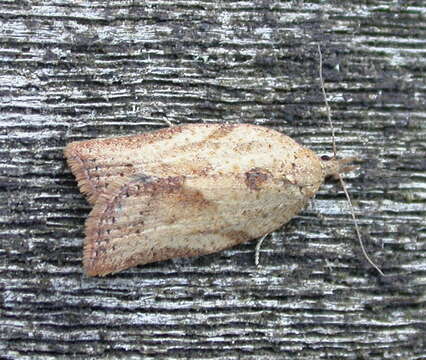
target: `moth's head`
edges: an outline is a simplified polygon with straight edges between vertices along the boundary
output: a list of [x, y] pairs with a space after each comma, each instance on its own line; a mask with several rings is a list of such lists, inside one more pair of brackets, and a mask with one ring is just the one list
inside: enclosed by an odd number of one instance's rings
[[325, 177], [331, 177], [338, 180], [340, 174], [344, 173], [349, 172], [360, 167], [357, 165], [348, 165], [357, 161], [361, 161], [358, 158], [354, 157], [345, 158], [341, 159], [334, 157], [330, 157], [324, 154], [321, 158], [321, 163], [324, 171]]

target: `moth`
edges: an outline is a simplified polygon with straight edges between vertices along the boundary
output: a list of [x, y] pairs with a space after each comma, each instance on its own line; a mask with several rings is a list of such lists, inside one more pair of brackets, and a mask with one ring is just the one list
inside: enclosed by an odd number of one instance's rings
[[74, 142], [67, 145], [64, 151], [69, 167], [76, 178], [81, 191], [93, 206], [85, 225], [84, 268], [88, 276], [101, 276], [118, 272], [133, 266], [179, 257], [187, 257], [213, 253], [262, 236], [275, 230], [285, 224], [307, 205], [327, 176], [334, 176], [352, 169], [347, 164], [354, 159], [322, 158], [282, 133], [265, 127], [246, 124], [191, 124], [171, 127], [141, 135]]

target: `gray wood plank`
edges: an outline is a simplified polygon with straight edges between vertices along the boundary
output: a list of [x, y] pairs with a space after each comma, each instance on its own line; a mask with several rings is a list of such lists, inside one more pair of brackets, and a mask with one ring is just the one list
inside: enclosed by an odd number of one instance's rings
[[[425, 120], [426, 8], [423, 1], [386, 2], [382, 1], [188, 1], [0, 1], [0, 355], [2, 359], [142, 358], [147, 359], [287, 359], [426, 359], [425, 333], [426, 237], [426, 124]], [[360, 169], [346, 176], [368, 252], [387, 275], [382, 279], [363, 259], [344, 196], [337, 183], [327, 182], [309, 208], [282, 229], [273, 233], [265, 242], [260, 257], [262, 268], [254, 267], [254, 241], [210, 256], [168, 261], [135, 268], [104, 278], [86, 278], [81, 266], [84, 221], [90, 211], [63, 159], [62, 148], [72, 140], [133, 134], [164, 127], [166, 119], [176, 123], [219, 122], [247, 122], [269, 126], [286, 133], [319, 153], [330, 154], [330, 132], [319, 84], [317, 46], [320, 42], [324, 57], [324, 75], [336, 131], [339, 156], [360, 156], [364, 161]]]

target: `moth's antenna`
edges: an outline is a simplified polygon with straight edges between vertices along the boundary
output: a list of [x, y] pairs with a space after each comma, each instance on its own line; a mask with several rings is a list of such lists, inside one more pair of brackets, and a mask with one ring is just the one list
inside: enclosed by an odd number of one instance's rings
[[[369, 263], [383, 276], [385, 276], [381, 270], [371, 259], [368, 255], [365, 249], [361, 236], [358, 224], [355, 213], [350, 196], [347, 190], [346, 185], [340, 173], [339, 172], [338, 177], [341, 185], [344, 192], [350, 208], [351, 214], [356, 232], [358, 240], [362, 250], [364, 256]], [[329, 123], [332, 133], [332, 140], [334, 157], [336, 158], [336, 151], [335, 132], [331, 116], [331, 111], [327, 99], [323, 78], [322, 69], [323, 65], [322, 60], [322, 55], [320, 46], [318, 43], [319, 61], [319, 72], [321, 87], [324, 99], [326, 105], [326, 109]]]

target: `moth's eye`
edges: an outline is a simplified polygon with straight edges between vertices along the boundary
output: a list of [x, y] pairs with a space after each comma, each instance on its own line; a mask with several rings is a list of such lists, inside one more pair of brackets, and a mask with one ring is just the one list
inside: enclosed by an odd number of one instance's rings
[[321, 160], [326, 161], [328, 161], [332, 158], [328, 157], [330, 156], [325, 155], [321, 156]]

